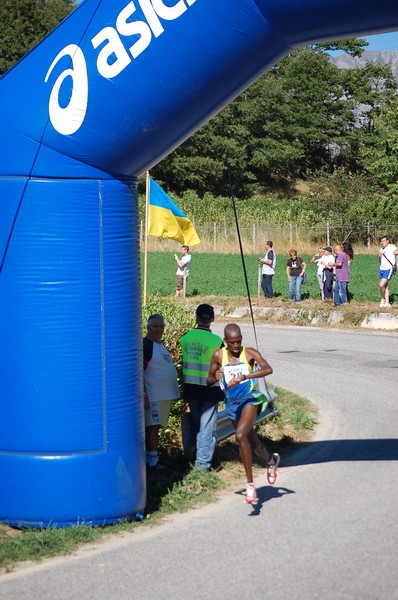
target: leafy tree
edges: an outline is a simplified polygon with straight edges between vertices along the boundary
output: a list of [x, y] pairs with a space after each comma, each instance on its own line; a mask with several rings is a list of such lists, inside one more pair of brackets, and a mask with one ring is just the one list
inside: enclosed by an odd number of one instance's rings
[[369, 44], [364, 38], [350, 38], [342, 40], [331, 41], [313, 45], [312, 48], [319, 49], [325, 52], [337, 51], [341, 51], [345, 52], [350, 55], [356, 57], [362, 55], [365, 49]]
[[394, 96], [383, 108], [374, 120], [374, 134], [372, 141], [364, 151], [364, 163], [367, 170], [374, 180], [390, 192], [390, 195], [398, 196], [398, 98]]
[[335, 168], [341, 168], [350, 175], [362, 172], [366, 148], [372, 148], [377, 141], [374, 137], [374, 120], [388, 101], [394, 97], [397, 84], [389, 66], [369, 63], [363, 68], [340, 70], [329, 60], [325, 50], [344, 49], [354, 55], [359, 55], [366, 44], [365, 40], [348, 40], [299, 49], [283, 59], [184, 144], [157, 166], [153, 173], [168, 189], [180, 195], [187, 189], [194, 189], [202, 198], [208, 190], [215, 195], [228, 194], [228, 181], [225, 168], [226, 158], [231, 169], [235, 194], [243, 198], [278, 187], [289, 191], [289, 182], [299, 178], [314, 179], [320, 171], [332, 173]]
[[397, 83], [391, 69], [390, 65], [383, 65], [373, 62], [369, 62], [362, 68], [354, 68], [341, 71], [345, 97], [355, 102], [356, 110], [356, 126], [361, 129], [366, 133], [371, 133], [373, 130], [373, 123], [374, 119], [386, 103], [390, 101], [395, 95], [397, 87]]
[[21, 58], [44, 37], [55, 28], [58, 24], [77, 4], [72, 0], [1, 0], [0, 7], [0, 74], [2, 74]]
[[274, 182], [285, 183], [298, 178], [312, 178], [320, 168], [332, 171], [336, 164], [350, 169], [351, 163], [358, 162], [360, 140], [358, 135], [356, 107], [367, 99], [376, 106], [378, 97], [373, 85], [374, 76], [379, 75], [381, 82], [383, 73], [375, 72], [370, 68], [358, 77], [361, 88], [354, 97], [355, 78], [351, 79], [329, 60], [325, 50], [342, 48], [354, 55], [360, 55], [367, 42], [355, 39], [309, 47], [294, 51], [255, 83], [197, 133], [157, 166], [153, 173], [169, 189], [179, 194], [188, 189], [194, 189], [202, 196], [207, 190], [217, 195], [228, 192], [225, 162], [227, 157], [233, 176], [235, 194], [245, 198], [273, 187]]
[[230, 104], [207, 124], [171, 154], [160, 162], [152, 171], [154, 178], [161, 182], [169, 189], [180, 195], [187, 189], [194, 189], [202, 196], [209, 190], [228, 195], [229, 191], [227, 172], [227, 163], [234, 175], [234, 188], [236, 193], [243, 193], [250, 181], [250, 176], [247, 172], [247, 145], [251, 135], [240, 120], [237, 102]]
[[[351, 209], [356, 203], [359, 198], [363, 200], [377, 193], [377, 189], [365, 175], [347, 175], [346, 171], [342, 168], [337, 168], [331, 173], [320, 172], [313, 187], [313, 201], [318, 207], [318, 213], [320, 218], [341, 226], [348, 222], [352, 223], [354, 211]], [[349, 213], [351, 218], [346, 218]]]
[[312, 174], [320, 168], [330, 167], [332, 160], [332, 151], [331, 144], [336, 144], [342, 141], [347, 130], [353, 123], [352, 104], [343, 97], [343, 89], [340, 79], [341, 72], [328, 58], [324, 53], [316, 49], [306, 48], [296, 51], [278, 63], [270, 75], [274, 74], [281, 81], [282, 89], [285, 94], [284, 116], [280, 125], [284, 131], [284, 143], [295, 149], [294, 163], [286, 173], [294, 177], [304, 177]]
[[244, 96], [239, 99], [241, 117], [246, 129], [250, 132], [247, 145], [247, 167], [252, 175], [252, 179], [261, 183], [266, 183], [273, 179], [279, 180], [296, 175], [297, 165], [303, 158], [302, 148], [297, 138], [291, 128], [294, 118], [288, 93], [284, 86], [283, 78], [279, 77], [274, 69], [251, 86]]
[[345, 131], [343, 138], [335, 149], [333, 160], [333, 166], [342, 167], [350, 174], [363, 172], [363, 153], [368, 146], [372, 146], [374, 134], [374, 120], [384, 106], [395, 95], [397, 83], [389, 65], [381, 65], [369, 61], [363, 68], [344, 69], [340, 71], [340, 78], [344, 91], [342, 97], [351, 103], [354, 118]]

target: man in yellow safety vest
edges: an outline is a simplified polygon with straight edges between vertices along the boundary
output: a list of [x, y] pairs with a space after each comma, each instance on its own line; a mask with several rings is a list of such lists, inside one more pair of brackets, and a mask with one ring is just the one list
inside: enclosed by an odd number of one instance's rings
[[224, 400], [224, 395], [218, 384], [209, 387], [206, 382], [213, 352], [223, 346], [223, 342], [221, 337], [212, 333], [209, 327], [214, 320], [214, 310], [212, 306], [207, 304], [200, 304], [196, 310], [196, 316], [197, 326], [191, 331], [182, 336], [180, 340], [183, 358], [183, 397], [188, 402], [190, 413], [190, 423], [193, 442], [196, 447], [195, 465], [202, 469], [209, 470], [210, 468], [216, 444], [215, 432], [217, 420], [218, 402]]

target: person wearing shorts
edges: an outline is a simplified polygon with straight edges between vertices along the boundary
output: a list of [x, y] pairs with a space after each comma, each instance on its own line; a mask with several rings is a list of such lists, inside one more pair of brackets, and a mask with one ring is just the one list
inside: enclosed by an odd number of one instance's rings
[[[272, 373], [272, 368], [263, 356], [253, 348], [242, 346], [242, 334], [238, 325], [231, 323], [224, 328], [224, 347], [217, 350], [213, 354], [207, 381], [209, 386], [218, 381], [224, 390], [226, 414], [231, 420], [234, 427], [237, 441], [247, 480], [246, 494], [245, 501], [253, 505], [257, 500], [256, 490], [253, 483], [252, 460], [252, 449], [267, 465], [268, 483], [275, 484], [280, 457], [277, 453], [271, 455], [259, 439], [253, 428], [254, 421], [261, 407], [264, 397], [259, 393], [256, 379]], [[259, 365], [259, 370], [253, 371], [254, 363]]]
[[174, 255], [174, 259], [176, 260], [178, 266], [176, 273], [176, 297], [185, 297], [185, 289], [184, 282], [185, 284], [189, 274], [191, 260], [191, 256], [189, 253], [189, 248], [186, 244], [181, 247], [182, 257], [180, 260], [177, 254]]
[[381, 298], [380, 303], [380, 308], [388, 308], [391, 306], [389, 300], [389, 282], [393, 275], [396, 262], [396, 256], [398, 252], [397, 247], [393, 244], [391, 244], [390, 239], [386, 234], [380, 238], [381, 247], [379, 251], [379, 260], [380, 264], [379, 271], [379, 282]]
[[180, 397], [177, 374], [171, 354], [164, 345], [162, 341], [165, 325], [162, 315], [158, 314], [152, 314], [147, 321], [147, 334], [143, 340], [144, 388], [145, 428], [146, 462], [149, 469], [159, 471], [164, 469], [165, 465], [159, 462], [158, 451], [160, 426], [167, 424], [172, 401]]

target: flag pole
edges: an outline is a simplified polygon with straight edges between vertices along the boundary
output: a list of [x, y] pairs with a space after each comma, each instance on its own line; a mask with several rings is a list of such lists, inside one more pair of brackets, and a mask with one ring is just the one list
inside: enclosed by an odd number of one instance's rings
[[148, 242], [148, 232], [149, 210], [149, 171], [146, 171], [146, 192], [145, 215], [144, 240], [144, 270], [143, 301], [143, 305], [146, 306], [147, 294], [147, 264]]

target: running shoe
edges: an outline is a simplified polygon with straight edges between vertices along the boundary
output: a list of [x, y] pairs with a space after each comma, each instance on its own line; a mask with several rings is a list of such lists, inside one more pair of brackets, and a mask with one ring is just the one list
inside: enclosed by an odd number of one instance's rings
[[257, 500], [256, 489], [253, 483], [248, 483], [246, 489], [246, 494], [245, 499], [246, 503], [252, 504], [256, 504]]
[[169, 468], [164, 463], [158, 462], [156, 464], [151, 466], [147, 466], [148, 470], [151, 472], [163, 472], [167, 470]]
[[279, 465], [280, 461], [280, 457], [278, 453], [273, 453], [267, 467], [267, 477], [269, 484], [273, 485], [276, 481], [278, 476], [277, 469]]
[[380, 307], [384, 307], [386, 306], [386, 302], [383, 298], [380, 302]]

